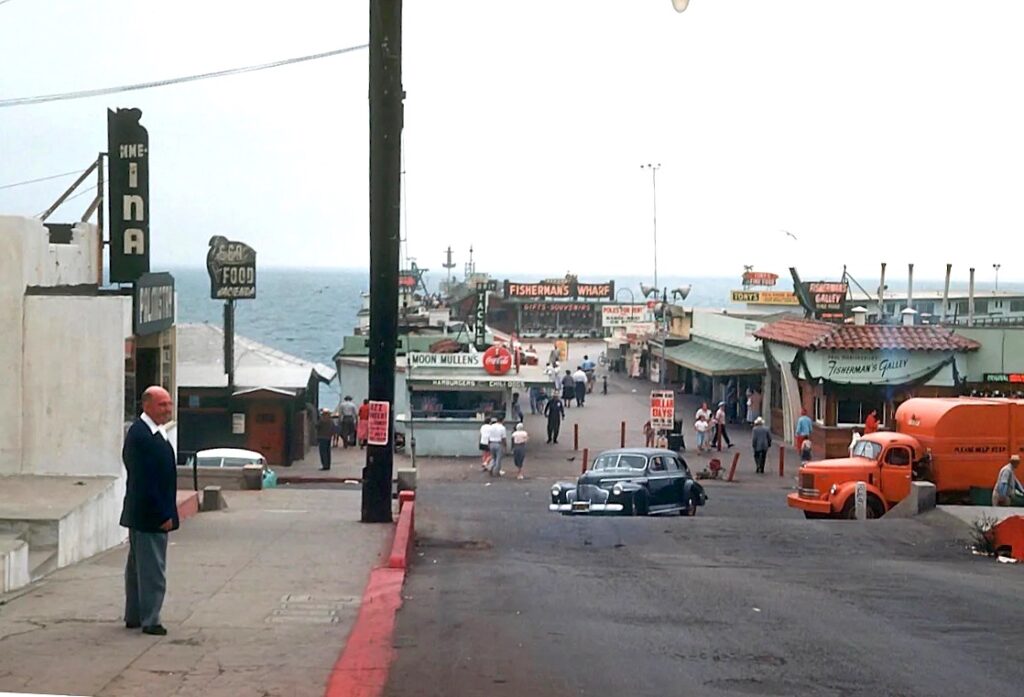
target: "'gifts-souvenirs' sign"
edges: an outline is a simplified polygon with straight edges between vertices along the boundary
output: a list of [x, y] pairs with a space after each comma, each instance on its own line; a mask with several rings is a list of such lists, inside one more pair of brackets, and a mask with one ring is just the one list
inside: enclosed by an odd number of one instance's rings
[[674, 419], [675, 407], [674, 392], [670, 390], [653, 390], [650, 396], [650, 420], [652, 428], [656, 430], [671, 430], [674, 426]]
[[237, 299], [251, 299], [256, 297], [256, 251], [243, 242], [231, 241], [221, 236], [213, 236], [209, 243], [210, 248], [207, 257], [207, 268], [211, 283], [211, 298], [228, 300]]
[[149, 152], [148, 132], [140, 123], [142, 111], [138, 109], [119, 109], [115, 112], [108, 109], [108, 160], [109, 184], [108, 213], [110, 229], [109, 280], [113, 283], [133, 283], [143, 274], [150, 270], [150, 252], [148, 164]]

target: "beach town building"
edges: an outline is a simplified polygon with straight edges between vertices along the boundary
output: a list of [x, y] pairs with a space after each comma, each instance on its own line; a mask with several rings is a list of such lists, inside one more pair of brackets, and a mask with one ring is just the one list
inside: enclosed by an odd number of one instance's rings
[[881, 424], [892, 424], [897, 406], [910, 397], [956, 396], [965, 392], [969, 357], [981, 348], [980, 342], [943, 327], [915, 325], [866, 325], [864, 311], [858, 308], [854, 323], [832, 323], [808, 319], [781, 319], [753, 331], [753, 336], [762, 342], [767, 365], [766, 411], [770, 412], [772, 431], [793, 443], [796, 420], [804, 410], [815, 422], [811, 439], [816, 458], [845, 456], [854, 428], [862, 428], [869, 413], [875, 410]]
[[272, 465], [289, 466], [293, 461], [302, 459], [315, 442], [315, 427], [319, 408], [319, 385], [335, 380], [336, 371], [328, 366], [307, 361], [236, 334], [234, 338], [234, 381], [229, 385], [224, 360], [224, 332], [220, 327], [207, 323], [178, 325], [178, 391], [179, 439], [178, 459], [180, 463], [199, 450], [222, 447], [242, 448], [259, 452]]
[[[0, 324], [4, 337], [0, 344], [0, 503], [0, 592], [21, 586], [55, 568], [66, 566], [122, 542], [127, 532], [118, 525], [124, 487], [121, 447], [126, 424], [137, 416], [139, 394], [147, 385], [160, 384], [173, 393], [175, 386], [174, 280], [167, 274], [143, 274], [132, 286], [103, 288], [102, 244], [97, 227], [85, 223], [45, 225], [36, 219], [0, 215]], [[173, 445], [176, 429], [174, 420], [167, 427]]]

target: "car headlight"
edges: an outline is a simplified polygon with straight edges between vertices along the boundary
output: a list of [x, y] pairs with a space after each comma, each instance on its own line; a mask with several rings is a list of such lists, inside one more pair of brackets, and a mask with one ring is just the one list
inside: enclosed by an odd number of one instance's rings
[[614, 496], [620, 496], [623, 492], [623, 488], [621, 484], [618, 483], [613, 486], [611, 491]]
[[561, 493], [561, 489], [560, 485], [556, 485], [558, 484], [552, 486], [551, 491], [551, 495], [555, 497], [558, 497]]
[[829, 492], [830, 496], [834, 496], [837, 492], [839, 487], [835, 484], [833, 484], [830, 489]]

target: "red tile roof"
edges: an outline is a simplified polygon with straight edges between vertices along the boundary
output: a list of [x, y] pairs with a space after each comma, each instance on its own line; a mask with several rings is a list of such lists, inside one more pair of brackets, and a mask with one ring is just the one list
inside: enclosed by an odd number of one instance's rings
[[973, 340], [953, 333], [947, 329], [935, 326], [873, 325], [831, 324], [814, 320], [784, 319], [764, 326], [753, 334], [760, 339], [811, 350], [906, 350], [929, 351], [973, 351], [980, 348], [980, 344]]

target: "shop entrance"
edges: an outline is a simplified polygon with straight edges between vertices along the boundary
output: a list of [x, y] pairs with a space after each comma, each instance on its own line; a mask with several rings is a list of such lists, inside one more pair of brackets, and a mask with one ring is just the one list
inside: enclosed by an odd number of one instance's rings
[[141, 398], [143, 393], [148, 387], [160, 384], [160, 348], [146, 348], [136, 347], [135, 384], [135, 402], [141, 411]]
[[261, 453], [271, 465], [280, 465], [285, 462], [285, 439], [286, 429], [284, 409], [282, 405], [270, 403], [250, 405], [247, 419], [249, 423], [247, 429], [247, 448]]

